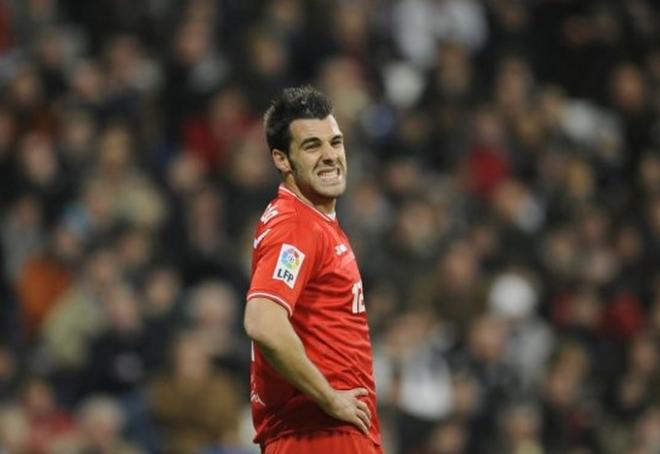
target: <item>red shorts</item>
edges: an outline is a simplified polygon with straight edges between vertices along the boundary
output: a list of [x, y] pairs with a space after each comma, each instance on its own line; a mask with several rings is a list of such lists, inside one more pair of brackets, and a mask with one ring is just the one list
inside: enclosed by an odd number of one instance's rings
[[307, 434], [300, 434], [281, 437], [267, 444], [262, 454], [306, 454], [310, 453], [317, 454], [383, 454], [382, 448], [376, 445], [368, 438], [359, 434], [350, 432], [325, 432], [315, 432]]

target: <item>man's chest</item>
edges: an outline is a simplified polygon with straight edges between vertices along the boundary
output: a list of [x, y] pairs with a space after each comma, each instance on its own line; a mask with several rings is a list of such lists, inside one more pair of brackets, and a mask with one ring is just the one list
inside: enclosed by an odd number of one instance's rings
[[363, 302], [361, 277], [355, 255], [346, 235], [339, 229], [328, 229], [323, 232], [320, 254], [316, 269], [310, 280], [302, 298], [308, 304], [324, 309], [355, 314], [362, 312]]

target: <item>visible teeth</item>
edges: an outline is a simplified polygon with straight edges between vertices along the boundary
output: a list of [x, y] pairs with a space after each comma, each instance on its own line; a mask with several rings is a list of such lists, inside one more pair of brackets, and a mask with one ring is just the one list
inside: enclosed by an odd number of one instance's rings
[[320, 179], [330, 184], [333, 184], [339, 181], [341, 177], [340, 178], [340, 173], [339, 169], [334, 169], [330, 170], [325, 170], [318, 172], [318, 175]]

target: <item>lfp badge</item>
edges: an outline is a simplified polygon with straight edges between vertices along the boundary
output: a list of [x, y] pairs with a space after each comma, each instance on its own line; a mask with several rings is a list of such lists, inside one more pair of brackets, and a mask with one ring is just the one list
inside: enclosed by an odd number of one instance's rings
[[299, 271], [306, 255], [294, 246], [284, 243], [281, 248], [277, 264], [273, 274], [273, 279], [280, 280], [284, 282], [289, 287], [293, 289], [298, 276]]

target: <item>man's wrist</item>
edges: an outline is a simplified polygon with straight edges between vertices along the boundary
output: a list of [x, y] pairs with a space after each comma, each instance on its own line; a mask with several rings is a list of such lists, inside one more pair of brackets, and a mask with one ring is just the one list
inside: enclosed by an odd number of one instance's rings
[[328, 385], [328, 389], [323, 391], [318, 400], [317, 403], [322, 409], [327, 410], [333, 408], [337, 399], [336, 393], [334, 389]]

